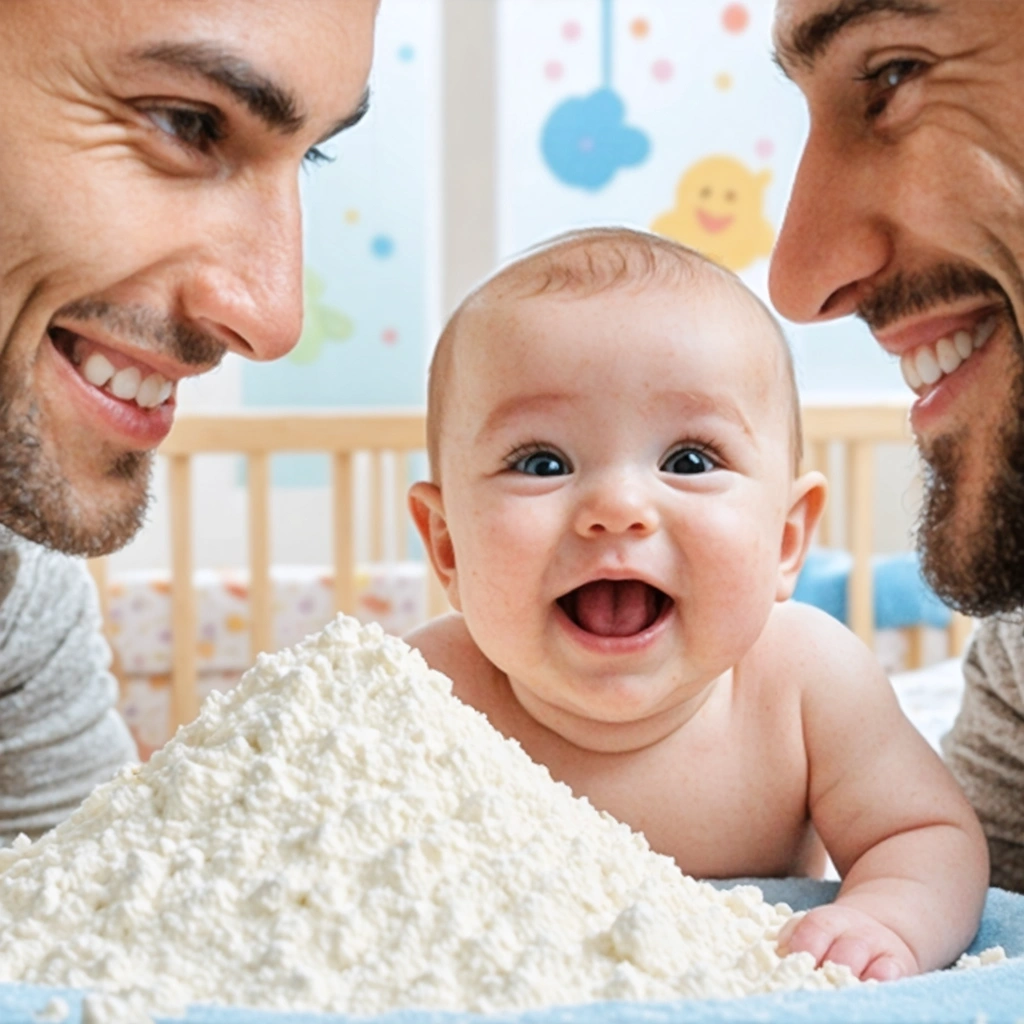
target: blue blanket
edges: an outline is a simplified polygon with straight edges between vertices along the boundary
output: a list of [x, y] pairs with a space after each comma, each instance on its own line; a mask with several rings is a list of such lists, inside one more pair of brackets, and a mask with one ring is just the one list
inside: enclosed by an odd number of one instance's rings
[[[993, 888], [989, 893], [981, 926], [969, 952], [977, 952], [994, 945], [1002, 945], [1008, 956], [1022, 959], [967, 971], [944, 971], [896, 982], [869, 985], [839, 992], [793, 992], [742, 999], [661, 1003], [603, 1003], [493, 1016], [484, 1019], [495, 1024], [728, 1024], [744, 1022], [830, 1024], [1019, 1024], [1024, 1020], [1024, 897]], [[34, 1016], [55, 994], [65, 999], [72, 1010], [66, 1024], [80, 1024], [82, 993], [30, 986], [0, 985], [0, 1024], [36, 1024]], [[361, 1019], [334, 1015], [280, 1013], [209, 1007], [192, 1007], [186, 1019], [193, 1024], [348, 1024]], [[804, 879], [752, 880], [764, 889], [766, 899], [803, 909], [832, 900], [838, 884]], [[453, 1024], [483, 1019], [476, 1015], [403, 1011], [372, 1018], [375, 1024]]]

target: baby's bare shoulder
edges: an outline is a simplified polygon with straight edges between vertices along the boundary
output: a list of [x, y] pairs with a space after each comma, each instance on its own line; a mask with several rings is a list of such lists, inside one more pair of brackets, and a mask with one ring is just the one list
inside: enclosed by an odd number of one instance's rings
[[454, 612], [434, 619], [405, 635], [404, 640], [412, 647], [420, 651], [429, 666], [453, 679], [456, 695], [472, 681], [488, 677], [494, 670], [493, 666], [482, 654], [470, 635], [462, 615]]
[[828, 614], [812, 606], [791, 600], [775, 605], [765, 629], [751, 653], [757, 658], [759, 668], [782, 676], [803, 689], [824, 685], [834, 688], [845, 680], [884, 680], [884, 674], [875, 656], [851, 630]]

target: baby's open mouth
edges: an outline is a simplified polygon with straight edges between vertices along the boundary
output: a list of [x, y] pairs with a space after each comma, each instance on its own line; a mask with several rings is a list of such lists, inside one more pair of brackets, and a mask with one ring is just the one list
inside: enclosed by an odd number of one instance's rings
[[576, 588], [558, 599], [557, 603], [576, 626], [594, 635], [605, 637], [629, 637], [643, 632], [655, 624], [666, 612], [672, 604], [672, 599], [662, 591], [637, 579], [620, 580], [600, 579]]

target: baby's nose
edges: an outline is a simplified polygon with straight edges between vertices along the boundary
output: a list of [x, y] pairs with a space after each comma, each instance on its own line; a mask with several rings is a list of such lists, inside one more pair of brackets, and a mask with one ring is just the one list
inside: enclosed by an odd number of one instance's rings
[[606, 486], [593, 490], [581, 504], [576, 517], [576, 531], [583, 536], [595, 536], [603, 534], [631, 534], [644, 535], [656, 530], [659, 521], [657, 509], [643, 489], [620, 482], [616, 485]]

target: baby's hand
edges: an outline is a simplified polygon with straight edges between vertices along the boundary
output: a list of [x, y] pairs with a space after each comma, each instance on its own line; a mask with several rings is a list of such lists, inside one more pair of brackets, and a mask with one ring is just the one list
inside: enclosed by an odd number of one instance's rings
[[824, 959], [848, 966], [855, 975], [863, 980], [872, 979], [883, 981], [894, 980], [918, 973], [919, 969], [916, 958], [908, 946], [896, 933], [861, 910], [843, 905], [830, 905], [813, 909], [803, 916], [787, 923], [780, 933], [778, 941], [779, 953], [810, 952], [819, 966]]

